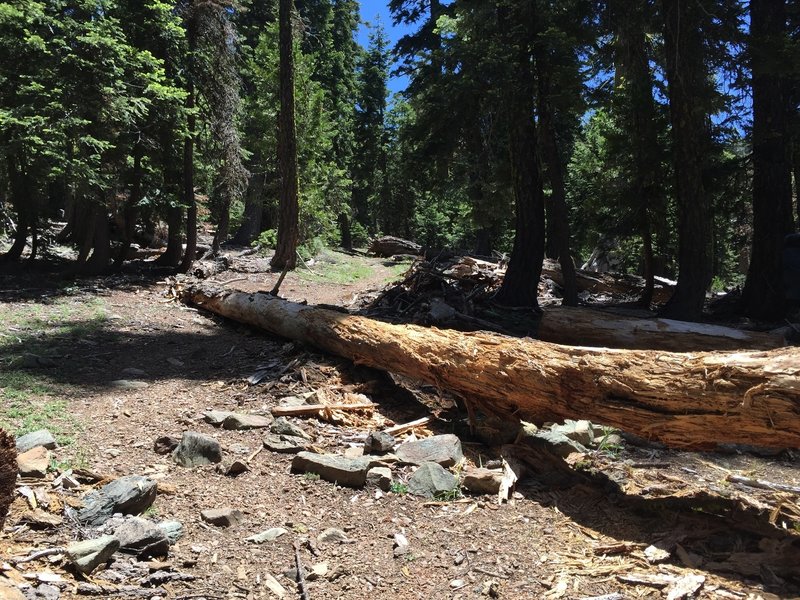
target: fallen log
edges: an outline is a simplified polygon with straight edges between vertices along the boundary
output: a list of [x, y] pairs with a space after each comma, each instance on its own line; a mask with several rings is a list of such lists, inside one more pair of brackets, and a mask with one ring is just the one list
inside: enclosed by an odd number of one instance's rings
[[672, 320], [627, 317], [587, 308], [571, 307], [548, 307], [543, 312], [536, 335], [539, 340], [565, 345], [661, 350], [680, 352], [695, 351], [709, 351], [746, 349], [753, 350], [765, 350], [786, 346], [785, 335], [780, 332], [754, 332], [716, 325]]
[[372, 240], [368, 249], [368, 253], [381, 257], [389, 257], [402, 254], [417, 255], [421, 253], [422, 247], [414, 242], [391, 236], [383, 236]]
[[428, 382], [462, 396], [468, 404], [488, 412], [539, 423], [569, 418], [587, 419], [684, 449], [712, 448], [717, 443], [739, 443], [776, 447], [800, 447], [800, 348], [791, 347], [772, 351], [689, 353], [573, 347], [479, 332], [467, 333], [408, 325], [396, 325], [294, 303], [262, 293], [249, 294], [192, 285], [179, 293], [183, 299], [217, 314], [370, 366]]

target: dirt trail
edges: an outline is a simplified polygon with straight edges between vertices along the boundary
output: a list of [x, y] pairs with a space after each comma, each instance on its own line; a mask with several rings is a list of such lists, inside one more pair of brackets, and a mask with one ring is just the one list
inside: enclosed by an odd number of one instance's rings
[[[320, 575], [307, 583], [311, 599], [582, 598], [617, 593], [619, 598], [662, 598], [690, 576], [703, 578], [695, 598], [777, 598], [800, 593], [795, 563], [781, 563], [796, 558], [800, 537], [787, 528], [769, 526], [768, 501], [776, 495], [764, 490], [764, 512], [736, 504], [737, 487], [723, 481], [727, 471], [800, 485], [799, 456], [788, 452], [768, 460], [747, 454], [697, 455], [624, 444], [585, 456], [572, 472], [544, 471], [521, 481], [511, 502], [500, 505], [490, 496], [470, 496], [454, 501], [431, 502], [402, 493], [412, 467], [394, 466], [395, 492], [343, 488], [310, 476], [290, 474], [291, 456], [261, 450], [264, 431], [225, 431], [204, 422], [203, 412], [213, 409], [266, 414], [284, 398], [316, 392], [334, 398], [346, 393], [364, 393], [380, 406], [376, 414], [337, 424], [313, 418], [290, 419], [313, 438], [316, 450], [340, 454], [358, 446], [368, 429], [432, 414], [438, 416], [429, 433], [459, 433], [469, 460], [484, 465], [498, 453], [469, 436], [464, 416], [455, 411], [452, 400], [429, 388], [400, 388], [388, 377], [222, 321], [166, 299], [164, 285], [144, 277], [105, 278], [43, 289], [35, 280], [17, 277], [4, 283], [27, 292], [0, 295], [0, 390], [6, 410], [1, 420], [13, 427], [51, 426], [65, 444], [54, 452], [53, 468], [83, 467], [113, 477], [138, 473], [158, 480], [162, 492], [145, 516], [156, 521], [173, 518], [184, 524], [184, 535], [170, 551], [162, 570], [188, 576], [162, 585], [167, 598], [275, 598], [268, 574], [286, 589], [285, 598], [299, 598], [288, 572], [294, 565], [295, 542], [308, 572], [315, 564]], [[355, 294], [381, 286], [402, 270], [378, 260], [332, 254], [310, 267], [318, 274], [289, 274], [281, 294], [297, 301], [349, 304]], [[217, 438], [227, 459], [252, 457], [249, 471], [235, 477], [221, 475], [213, 466], [185, 469], [153, 451], [154, 439], [167, 435], [178, 437], [189, 429]], [[19, 521], [26, 511], [24, 498], [18, 496], [0, 540], [0, 563], [28, 551], [68, 544], [84, 533], [67, 521], [54, 529], [34, 530]], [[43, 560], [0, 569], [0, 580], [46, 572], [63, 575], [61, 598], [75, 597], [79, 578], [64, 570], [64, 562]], [[105, 571], [97, 571], [90, 581], [107, 585], [140, 585], [131, 573], [152, 570], [118, 553]], [[253, 259], [253, 272], [226, 272], [214, 279], [242, 290], [270, 289], [278, 275], [257, 270], [262, 259]], [[219, 529], [200, 520], [201, 509], [231, 507], [244, 512], [242, 523]], [[274, 526], [288, 531], [275, 541], [256, 545], [244, 539]], [[327, 528], [339, 528], [347, 534], [345, 542], [316, 542]], [[269, 376], [254, 386], [244, 380], [264, 365], [272, 365]], [[395, 534], [407, 537], [410, 551], [395, 558]], [[667, 549], [667, 556], [648, 562], [651, 544]], [[17, 361], [29, 353], [48, 360], [27, 366]], [[76, 502], [80, 492], [64, 492], [61, 501]], [[24, 415], [20, 398], [39, 416]], [[786, 507], [798, 498], [784, 493]], [[127, 388], [119, 380], [144, 382]]]

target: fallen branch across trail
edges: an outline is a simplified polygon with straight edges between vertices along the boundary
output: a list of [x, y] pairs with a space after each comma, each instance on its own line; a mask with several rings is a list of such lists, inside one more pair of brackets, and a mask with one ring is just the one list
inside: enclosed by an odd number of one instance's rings
[[361, 364], [425, 381], [463, 397], [465, 402], [488, 413], [539, 423], [566, 419], [587, 419], [681, 448], [706, 449], [718, 443], [737, 443], [776, 447], [800, 447], [800, 348], [792, 347], [766, 351], [686, 353], [575, 347], [481, 332], [469, 333], [408, 325], [394, 325], [366, 318], [289, 302], [264, 293], [251, 294], [191, 285], [180, 293], [183, 300], [230, 319], [257, 327], [284, 338], [300, 341]]

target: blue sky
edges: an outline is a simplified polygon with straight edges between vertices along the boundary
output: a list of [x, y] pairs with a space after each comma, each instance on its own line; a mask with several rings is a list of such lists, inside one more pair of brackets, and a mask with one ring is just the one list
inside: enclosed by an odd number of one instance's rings
[[[372, 24], [380, 23], [384, 28], [391, 47], [404, 35], [411, 30], [408, 26], [403, 25], [393, 26], [391, 14], [388, 8], [387, 3], [382, 0], [361, 0], [360, 5], [361, 18], [362, 23], [357, 33], [357, 39], [360, 44], [365, 47], [368, 45], [368, 31], [363, 22], [369, 22]], [[393, 77], [390, 78], [389, 85], [390, 94], [402, 91], [407, 85], [408, 81], [407, 77]]]

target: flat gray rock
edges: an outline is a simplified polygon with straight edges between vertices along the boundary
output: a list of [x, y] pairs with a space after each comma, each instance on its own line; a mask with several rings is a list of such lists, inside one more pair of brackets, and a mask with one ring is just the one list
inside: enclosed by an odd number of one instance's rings
[[204, 521], [216, 526], [223, 527], [229, 527], [239, 523], [244, 519], [244, 515], [240, 510], [229, 508], [221, 508], [219, 509], [209, 509], [201, 512], [201, 517]]
[[439, 464], [434, 462], [426, 462], [417, 468], [409, 480], [408, 485], [409, 492], [416, 495], [428, 498], [434, 498], [441, 495], [451, 493], [458, 488], [458, 479]]
[[89, 493], [84, 499], [84, 507], [78, 511], [77, 516], [79, 522], [86, 525], [99, 526], [106, 522], [114, 513], [131, 514], [139, 514], [151, 506], [156, 496], [156, 481], [142, 476], [132, 475], [123, 477], [113, 481], [96, 491]]
[[305, 438], [297, 436], [270, 433], [265, 438], [263, 442], [265, 448], [273, 452], [280, 453], [291, 453], [295, 454], [306, 449], [310, 442]]
[[285, 529], [280, 527], [275, 527], [246, 538], [247, 541], [259, 544], [266, 542], [272, 542], [276, 540], [281, 536], [289, 532]]
[[303, 429], [289, 421], [284, 417], [278, 417], [270, 426], [270, 431], [275, 434], [280, 435], [287, 435], [296, 437], [300, 437], [309, 440], [312, 438]]
[[130, 551], [135, 553], [141, 558], [162, 557], [167, 555], [170, 543], [165, 532], [154, 523], [141, 517], [131, 517], [115, 528], [113, 534], [119, 539], [122, 551]]
[[554, 454], [563, 458], [573, 453], [585, 453], [589, 451], [581, 444], [571, 439], [562, 433], [555, 431], [540, 431], [536, 434], [525, 441], [532, 446], [544, 447]]
[[552, 425], [551, 431], [562, 434], [574, 441], [584, 446], [590, 446], [594, 440], [594, 430], [591, 422], [587, 420], [582, 420], [576, 421], [567, 419], [562, 425]]
[[402, 443], [394, 452], [401, 461], [418, 465], [428, 462], [437, 463], [444, 467], [450, 467], [462, 461], [463, 455], [459, 438], [452, 434], [438, 435], [429, 438]]
[[149, 387], [149, 383], [139, 380], [135, 380], [121, 379], [119, 380], [115, 380], [110, 383], [112, 387], [125, 390], [139, 390], [144, 389]]
[[222, 453], [220, 445], [214, 438], [203, 434], [188, 431], [183, 433], [180, 443], [172, 453], [173, 460], [178, 464], [184, 467], [195, 467], [214, 463], [218, 463], [222, 461]]
[[396, 443], [396, 439], [391, 434], [384, 432], [370, 432], [365, 440], [364, 451], [367, 454], [383, 454], [392, 451]]
[[84, 541], [69, 545], [66, 549], [66, 556], [78, 571], [86, 575], [90, 574], [99, 566], [107, 562], [111, 557], [120, 547], [120, 541], [114, 536], [104, 536], [97, 538]]
[[320, 533], [315, 540], [319, 543], [317, 544], [336, 543], [342, 544], [351, 542], [347, 535], [343, 530], [336, 528], [327, 528]]
[[170, 544], [174, 544], [182, 537], [184, 532], [182, 523], [175, 520], [168, 520], [160, 522], [157, 526], [164, 532], [170, 543]]
[[365, 486], [367, 472], [376, 458], [371, 456], [364, 456], [356, 458], [347, 458], [337, 455], [322, 455], [304, 451], [296, 455], [293, 459], [291, 469], [295, 473], [316, 473], [324, 480], [344, 486], [359, 488]]
[[240, 413], [232, 413], [223, 420], [221, 424], [222, 428], [228, 430], [245, 430], [263, 428], [269, 427], [273, 421], [272, 417], [267, 417], [259, 415]]
[[203, 417], [206, 422], [214, 426], [221, 426], [225, 419], [234, 414], [232, 411], [209, 410], [203, 413]]
[[18, 453], [23, 453], [36, 447], [37, 446], [42, 446], [50, 450], [57, 448], [57, 442], [51, 433], [46, 428], [32, 432], [28, 433], [16, 439], [16, 445]]

